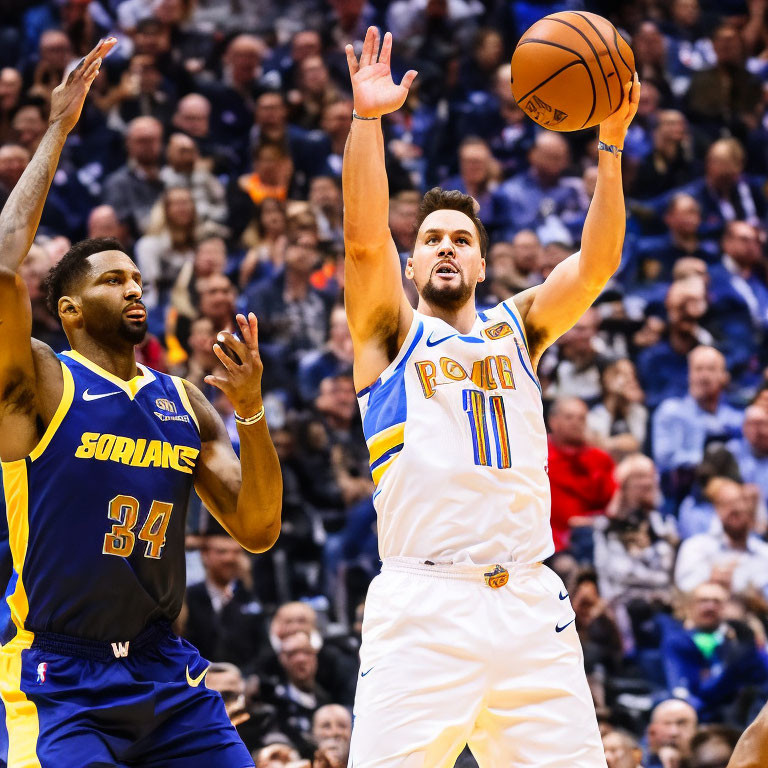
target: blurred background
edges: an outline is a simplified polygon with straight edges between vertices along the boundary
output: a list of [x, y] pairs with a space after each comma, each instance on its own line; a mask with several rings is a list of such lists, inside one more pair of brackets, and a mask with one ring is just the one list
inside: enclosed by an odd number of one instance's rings
[[768, 295], [766, 251], [768, 152], [768, 0], [393, 0], [0, 0], [0, 204], [14, 187], [46, 130], [51, 90], [101, 36], [119, 37], [65, 146], [36, 241], [22, 269], [33, 302], [34, 334], [58, 351], [68, 346], [58, 323], [46, 310], [40, 282], [73, 241], [86, 237], [117, 236], [142, 269], [151, 333], [137, 353], [145, 364], [186, 377], [202, 389], [225, 420], [237, 450], [237, 435], [229, 401], [202, 381], [219, 364], [211, 349], [218, 330], [233, 328], [235, 312], [255, 311], [259, 319], [267, 418], [283, 466], [283, 534], [269, 554], [249, 556], [221, 530], [196, 498], [188, 511], [188, 594], [177, 628], [215, 663], [206, 682], [220, 690], [259, 768], [284, 765], [335, 768], [346, 765], [364, 595], [379, 567], [371, 478], [351, 374], [351, 344], [343, 307], [341, 160], [353, 110], [343, 45], [351, 41], [359, 51], [368, 24], [394, 33], [392, 67], [396, 81], [411, 67], [420, 73], [403, 108], [383, 120], [390, 191], [390, 228], [403, 262], [413, 247], [420, 196], [433, 185], [459, 189], [477, 198], [492, 244], [479, 304], [487, 307], [543, 280], [578, 244], [596, 180], [596, 130], [561, 135], [540, 130], [519, 111], [511, 97], [509, 59], [522, 32], [541, 16], [563, 9], [605, 14], [632, 45], [643, 87], [640, 107], [623, 148], [628, 231], [620, 270], [587, 315], [546, 353], [539, 366], [549, 432], [555, 567], [569, 587], [610, 768], [724, 768], [738, 735], [768, 697], [768, 513]]

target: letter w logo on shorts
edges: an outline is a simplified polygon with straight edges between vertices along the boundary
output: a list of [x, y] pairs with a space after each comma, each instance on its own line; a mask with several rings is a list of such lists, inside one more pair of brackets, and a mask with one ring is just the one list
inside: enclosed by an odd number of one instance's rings
[[112, 642], [111, 644], [113, 653], [116, 658], [123, 658], [128, 656], [129, 650], [129, 642], [121, 643], [123, 642]]

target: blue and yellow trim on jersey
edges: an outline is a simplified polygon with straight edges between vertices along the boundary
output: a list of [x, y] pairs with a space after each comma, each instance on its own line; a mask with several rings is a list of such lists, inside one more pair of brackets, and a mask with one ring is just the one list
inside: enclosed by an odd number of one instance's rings
[[111, 383], [127, 394], [132, 401], [138, 392], [147, 385], [156, 380], [154, 373], [149, 369], [137, 362], [137, 366], [141, 373], [128, 381], [122, 379], [104, 369], [75, 350], [69, 350], [61, 353], [74, 360]]
[[37, 756], [36, 749], [39, 733], [39, 721], [37, 709], [21, 688], [22, 665], [22, 653], [31, 647], [35, 634], [24, 627], [29, 611], [29, 604], [24, 582], [24, 569], [29, 539], [29, 466], [41, 457], [61, 425], [73, 402], [75, 389], [73, 377], [67, 366], [61, 361], [63, 383], [62, 397], [49, 425], [38, 444], [26, 458], [2, 463], [3, 483], [8, 523], [9, 541], [13, 564], [12, 575], [6, 593], [6, 600], [15, 632], [13, 638], [0, 649], [0, 696], [4, 705], [6, 726], [8, 737], [8, 764], [22, 768], [40, 768], [41, 764]]
[[516, 312], [512, 310], [508, 307], [506, 302], [502, 302], [502, 306], [512, 319], [523, 341], [528, 360], [527, 364], [518, 344], [516, 345], [519, 359], [527, 375], [529, 376], [541, 393], [541, 386], [536, 376], [532, 370], [532, 362], [528, 343], [524, 328], [517, 316]]
[[370, 467], [374, 483], [378, 485], [385, 473], [392, 465], [404, 447], [404, 434], [407, 411], [407, 403], [405, 379], [405, 367], [407, 362], [424, 333], [424, 325], [422, 321], [418, 321], [409, 344], [395, 365], [390, 376], [384, 382], [380, 377], [371, 385], [357, 394], [359, 398], [366, 398], [363, 420], [363, 429], [370, 456]]

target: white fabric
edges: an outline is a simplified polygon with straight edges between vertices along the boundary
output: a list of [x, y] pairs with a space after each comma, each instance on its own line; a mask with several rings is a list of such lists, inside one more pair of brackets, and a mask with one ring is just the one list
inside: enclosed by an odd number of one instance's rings
[[[550, 523], [550, 493], [547, 465], [548, 452], [541, 397], [522, 334], [522, 321], [511, 299], [479, 314], [470, 333], [463, 336], [445, 321], [415, 312], [412, 327], [397, 357], [380, 376], [380, 383], [359, 397], [369, 449], [374, 460], [376, 439], [387, 431], [384, 427], [372, 435], [369, 414], [381, 409], [383, 398], [389, 411], [399, 415], [388, 420], [405, 422], [402, 452], [396, 454], [379, 481], [373, 498], [378, 517], [379, 550], [382, 558], [400, 556], [481, 564], [500, 562], [535, 563], [554, 552]], [[469, 416], [465, 408], [465, 390], [475, 390], [484, 404], [489, 466], [477, 465]], [[509, 445], [509, 468], [500, 468], [492, 409], [494, 398], [502, 398]], [[492, 374], [484, 388], [468, 378], [486, 360]], [[511, 372], [515, 388], [509, 387], [509, 377], [499, 370], [500, 364]], [[494, 330], [507, 334], [493, 340], [486, 333]], [[466, 372], [467, 378], [456, 382], [446, 375], [446, 370], [456, 378]], [[432, 369], [436, 372], [433, 379], [423, 373]]]
[[349, 765], [353, 768], [451, 768], [467, 741], [481, 768], [605, 768], [606, 764], [571, 606], [560, 578], [544, 565], [511, 566], [509, 584], [496, 590], [484, 585], [483, 568], [468, 566], [428, 566], [387, 559], [381, 574], [373, 580], [366, 600], [361, 653], [361, 673], [358, 679]]

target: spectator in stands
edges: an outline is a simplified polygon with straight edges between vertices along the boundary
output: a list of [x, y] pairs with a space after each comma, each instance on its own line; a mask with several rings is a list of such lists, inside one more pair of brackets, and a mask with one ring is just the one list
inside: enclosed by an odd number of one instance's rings
[[595, 514], [603, 514], [615, 491], [616, 487], [613, 477], [614, 462], [607, 453], [586, 443], [586, 427], [587, 407], [583, 401], [574, 397], [565, 397], [554, 402], [549, 411], [549, 474], [552, 497], [552, 527], [556, 550], [562, 550], [570, 545], [572, 529], [591, 525]]
[[332, 761], [331, 768], [335, 766], [347, 766], [352, 728], [352, 720], [349, 710], [337, 704], [331, 704], [319, 708], [314, 714], [312, 726], [312, 736], [319, 749]]
[[390, 199], [389, 218], [389, 225], [391, 233], [403, 265], [412, 252], [415, 244], [418, 228], [418, 219], [421, 194], [414, 190], [404, 190], [395, 195]]
[[63, 31], [58, 29], [48, 29], [41, 34], [39, 39], [37, 60], [29, 64], [25, 73], [25, 88], [34, 95], [49, 99], [53, 89], [61, 83], [66, 68], [73, 56], [71, 41]]
[[594, 404], [602, 394], [601, 380], [602, 374], [611, 361], [604, 344], [598, 335], [601, 314], [594, 307], [587, 310], [577, 323], [560, 338], [556, 346], [547, 354], [540, 367], [540, 376], [548, 382], [546, 390], [547, 397], [577, 397]]
[[715, 439], [725, 443], [740, 433], [744, 413], [725, 403], [724, 393], [729, 380], [724, 357], [715, 347], [701, 346], [693, 349], [688, 356], [688, 394], [682, 398], [670, 398], [663, 401], [655, 412], [652, 422], [653, 454], [660, 471], [666, 473], [691, 470], [702, 460], [706, 445]]
[[649, 408], [656, 408], [664, 399], [684, 397], [688, 386], [688, 355], [698, 344], [711, 345], [714, 340], [713, 335], [700, 324], [707, 311], [706, 285], [703, 279], [695, 276], [673, 282], [669, 287], [665, 301], [667, 323], [663, 338], [639, 352], [637, 359], [637, 369]]
[[493, 226], [491, 219], [493, 194], [498, 185], [500, 172], [486, 141], [476, 136], [471, 136], [464, 139], [459, 146], [458, 153], [459, 174], [446, 180], [442, 185], [447, 189], [456, 189], [463, 193], [472, 196], [480, 206], [477, 214], [489, 227]]
[[261, 749], [255, 756], [256, 764], [256, 768], [311, 768], [310, 764], [308, 760], [302, 760], [298, 751], [291, 746], [286, 744], [279, 743], [268, 745]]
[[273, 705], [276, 710], [277, 719], [281, 729], [304, 754], [309, 757], [315, 752], [312, 743], [312, 720], [317, 709], [332, 702], [330, 696], [317, 682], [318, 659], [316, 649], [305, 631], [297, 631], [284, 638], [281, 642], [278, 658], [280, 666], [280, 677], [273, 689], [264, 691], [264, 700]]
[[248, 720], [250, 716], [246, 707], [246, 685], [241, 671], [235, 664], [226, 662], [214, 662], [209, 667], [205, 679], [205, 685], [208, 689], [218, 691], [223, 699], [231, 724], [236, 727]]
[[121, 221], [127, 225], [133, 237], [144, 233], [147, 228], [151, 209], [164, 191], [164, 185], [160, 177], [161, 159], [163, 147], [163, 131], [161, 123], [153, 117], [138, 117], [131, 121], [126, 132], [127, 163], [108, 177], [104, 184], [104, 202], [114, 208]]
[[311, 274], [319, 264], [320, 258], [317, 248], [306, 239], [301, 239], [286, 246], [283, 269], [247, 291], [243, 298], [244, 308], [255, 313], [260, 320], [260, 342], [268, 352], [270, 345], [275, 355], [282, 354], [295, 363], [297, 354], [304, 351], [321, 349], [326, 338], [329, 307], [326, 297], [310, 284]]
[[653, 132], [653, 147], [650, 155], [643, 158], [638, 167], [631, 188], [632, 195], [641, 198], [654, 197], [672, 189], [693, 181], [696, 168], [693, 145], [684, 114], [677, 110], [659, 110], [656, 126]]
[[127, 229], [124, 224], [120, 221], [114, 208], [109, 205], [99, 205], [92, 209], [87, 222], [87, 237], [92, 238], [105, 238], [110, 237], [116, 239], [124, 245], [128, 246], [130, 241]]
[[[752, 334], [742, 334], [739, 340], [751, 351], [763, 338], [768, 330], [768, 288], [761, 268], [763, 238], [756, 227], [745, 221], [731, 221], [726, 226], [722, 240], [722, 261], [710, 266], [710, 301], [712, 310], [725, 317], [735, 314], [746, 315], [746, 323], [751, 326]], [[732, 343], [738, 342], [730, 333]]]
[[493, 306], [512, 297], [518, 293], [543, 282], [539, 271], [542, 247], [538, 237], [532, 230], [522, 230], [516, 234], [510, 243], [502, 241], [495, 243], [489, 250], [487, 261], [490, 268], [490, 278], [487, 282], [485, 304]]
[[617, 460], [644, 447], [647, 433], [648, 413], [644, 405], [644, 394], [639, 384], [634, 364], [627, 358], [622, 358], [608, 364], [602, 371], [601, 379], [602, 399], [590, 409], [587, 420], [591, 440], [599, 447], [607, 451]]
[[614, 606], [618, 604], [628, 607], [629, 612], [648, 614], [650, 609], [668, 605], [671, 597], [672, 573], [677, 537], [674, 519], [664, 517], [659, 510], [662, 499], [656, 469], [652, 460], [643, 454], [635, 453], [622, 460], [614, 472], [618, 488], [607, 510], [607, 516], [595, 521], [595, 566], [603, 598]]
[[319, 240], [324, 243], [333, 244], [343, 247], [343, 206], [340, 183], [336, 177], [330, 176], [317, 176], [310, 181], [309, 196], [309, 201], [318, 224], [318, 232]]
[[643, 764], [644, 768], [674, 768], [681, 765], [681, 761], [689, 756], [692, 741], [698, 725], [698, 717], [695, 709], [687, 702], [679, 698], [671, 698], [658, 703], [653, 709], [647, 732], [647, 749]]
[[757, 649], [753, 633], [744, 625], [723, 623], [723, 612], [729, 592], [720, 584], [705, 581], [689, 594], [683, 625], [666, 629], [661, 648], [668, 688], [677, 696], [684, 698], [696, 709], [700, 720], [704, 722], [722, 721], [737, 717], [736, 713], [729, 714], [728, 709], [751, 686], [759, 686], [768, 679], [768, 658], [764, 649]]
[[274, 275], [283, 266], [284, 252], [287, 241], [287, 220], [285, 203], [273, 197], [268, 197], [263, 200], [255, 216], [248, 225], [243, 233], [242, 242], [248, 249], [240, 264], [239, 283], [241, 289], [245, 289], [249, 284]]
[[765, 197], [760, 185], [744, 175], [746, 156], [742, 146], [736, 138], [718, 139], [710, 145], [706, 155], [704, 178], [693, 182], [687, 189], [697, 200], [701, 206], [703, 219], [702, 233], [709, 236], [719, 236], [727, 222], [735, 220], [747, 221], [756, 225], [764, 218], [767, 210]]
[[317, 54], [303, 58], [297, 65], [297, 79], [296, 88], [288, 92], [288, 100], [290, 107], [290, 122], [307, 130], [318, 130], [321, 126], [321, 118], [325, 107], [339, 100], [341, 95], [337, 87], [331, 79], [329, 71], [321, 55]]
[[603, 744], [606, 760], [607, 768], [641, 768], [642, 751], [637, 740], [629, 732], [622, 730], [613, 730], [603, 735]]
[[697, 534], [685, 540], [680, 548], [675, 569], [675, 583], [682, 591], [690, 591], [700, 584], [711, 581], [720, 583], [731, 592], [738, 593], [751, 589], [768, 594], [768, 544], [755, 534], [755, 500], [740, 483], [721, 477], [710, 490], [716, 514], [721, 524], [720, 530]]
[[187, 588], [186, 599], [188, 613], [185, 635], [199, 650], [204, 657], [232, 663], [244, 667], [256, 657], [259, 649], [267, 640], [262, 606], [248, 586], [250, 565], [249, 558], [240, 545], [218, 527], [214, 526], [215, 530], [204, 537], [201, 553], [205, 574], [205, 581]]
[[12, 125], [15, 141], [22, 146], [29, 152], [30, 156], [34, 154], [47, 129], [48, 123], [48, 108], [44, 101], [33, 100], [20, 105], [14, 115]]
[[498, 237], [509, 241], [519, 229], [537, 229], [545, 224], [549, 217], [561, 215], [568, 210], [580, 210], [578, 186], [563, 175], [570, 163], [570, 154], [567, 142], [560, 134], [547, 131], [538, 134], [529, 155], [530, 169], [501, 184], [493, 195], [493, 209], [492, 220], [498, 228]]
[[340, 305], [336, 305], [331, 312], [329, 322], [329, 333], [328, 340], [322, 349], [307, 352], [301, 358], [299, 366], [299, 392], [303, 400], [308, 403], [313, 401], [317, 396], [320, 385], [323, 380], [351, 370], [353, 358], [352, 342], [344, 307]]
[[694, 73], [687, 94], [687, 108], [692, 119], [700, 124], [701, 128], [714, 137], [722, 134], [722, 128], [726, 127], [735, 135], [744, 135], [746, 127], [754, 124], [756, 109], [762, 98], [762, 84], [759, 79], [745, 68], [746, 53], [740, 32], [734, 25], [725, 23], [717, 27], [712, 36], [712, 43], [717, 63], [713, 68]]
[[13, 115], [18, 105], [22, 90], [22, 79], [20, 73], [12, 67], [3, 67], [0, 71], [0, 146], [13, 140], [13, 136], [11, 124]]
[[219, 180], [201, 163], [197, 146], [191, 137], [182, 133], [174, 133], [169, 139], [166, 151], [166, 165], [160, 170], [160, 178], [167, 188], [187, 188], [191, 193], [196, 212], [201, 221], [210, 220], [222, 224], [226, 219], [227, 213], [224, 188]]
[[716, 724], [702, 726], [697, 732], [692, 740], [691, 753], [689, 764], [692, 768], [728, 768], [729, 759], [736, 745], [739, 735], [739, 730], [723, 725]]
[[768, 504], [768, 410], [756, 405], [751, 405], [745, 410], [742, 428], [742, 436], [728, 443], [728, 448], [737, 461], [744, 482], [755, 484], [760, 490], [764, 502]]

